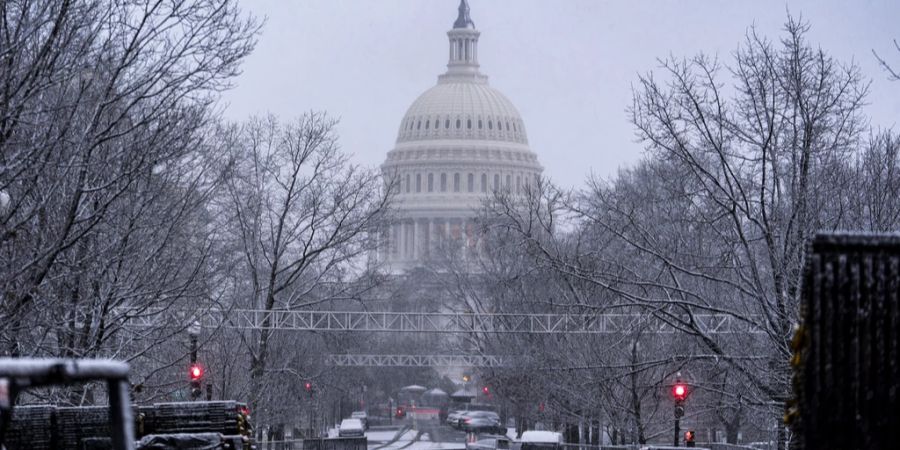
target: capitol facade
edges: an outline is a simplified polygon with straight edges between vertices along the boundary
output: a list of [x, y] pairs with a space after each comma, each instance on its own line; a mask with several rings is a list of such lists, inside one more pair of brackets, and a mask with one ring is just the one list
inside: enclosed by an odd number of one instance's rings
[[473, 222], [484, 199], [494, 190], [507, 190], [513, 194], [520, 193], [540, 176], [542, 168], [528, 145], [526, 130], [520, 114], [507, 97], [489, 85], [487, 76], [479, 71], [477, 43], [480, 35], [471, 19], [467, 0], [461, 0], [458, 16], [449, 33], [449, 59], [446, 72], [438, 77], [437, 85], [424, 92], [412, 104], [401, 121], [395, 147], [389, 152], [381, 170], [386, 180], [392, 180], [396, 192], [397, 218], [388, 228], [379, 248], [379, 258], [393, 274], [424, 265], [440, 243], [450, 240], [459, 244], [463, 256], [479, 250], [479, 238]]

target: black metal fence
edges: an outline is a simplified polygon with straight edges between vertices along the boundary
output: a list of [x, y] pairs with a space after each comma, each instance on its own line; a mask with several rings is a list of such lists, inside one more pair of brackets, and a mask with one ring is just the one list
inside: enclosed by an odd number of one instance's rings
[[799, 448], [812, 450], [845, 449], [885, 449], [900, 445], [900, 320], [900, 235], [840, 234], [820, 234], [812, 241], [803, 276], [800, 326], [794, 340], [794, 358], [796, 403], [789, 407], [788, 416]]

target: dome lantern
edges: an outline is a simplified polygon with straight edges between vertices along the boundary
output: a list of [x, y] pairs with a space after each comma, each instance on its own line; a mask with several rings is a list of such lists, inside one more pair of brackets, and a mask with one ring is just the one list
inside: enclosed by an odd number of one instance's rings
[[448, 70], [446, 74], [441, 76], [438, 80], [468, 78], [483, 82], [487, 78], [479, 73], [477, 45], [480, 34], [477, 30], [469, 14], [469, 6], [466, 0], [461, 0], [459, 7], [459, 14], [452, 29], [448, 31], [449, 45], [449, 55]]

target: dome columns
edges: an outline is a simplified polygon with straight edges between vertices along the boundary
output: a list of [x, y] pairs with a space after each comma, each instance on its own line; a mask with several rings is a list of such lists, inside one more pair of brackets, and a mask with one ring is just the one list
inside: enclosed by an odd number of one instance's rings
[[454, 29], [447, 32], [450, 46], [450, 58], [448, 64], [448, 74], [477, 74], [479, 66], [477, 55], [477, 45], [480, 32], [473, 29]]
[[458, 246], [459, 254], [464, 260], [478, 255], [482, 245], [482, 238], [478, 232], [473, 217], [425, 217], [419, 218], [397, 219], [383, 235], [383, 240], [379, 248], [383, 249], [382, 256], [382, 261], [388, 261], [398, 269], [402, 266], [414, 267], [433, 255], [436, 248], [442, 247], [454, 243]]

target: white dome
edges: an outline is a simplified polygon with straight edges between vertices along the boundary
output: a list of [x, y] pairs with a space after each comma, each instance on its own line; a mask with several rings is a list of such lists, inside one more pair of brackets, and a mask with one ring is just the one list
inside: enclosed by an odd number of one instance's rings
[[479, 254], [482, 238], [475, 225], [475, 219], [485, 199], [495, 191], [504, 191], [517, 195], [524, 194], [539, 178], [543, 168], [529, 147], [523, 121], [518, 111], [506, 97], [488, 84], [487, 77], [479, 71], [477, 42], [480, 34], [470, 17], [467, 1], [461, 0], [454, 28], [447, 32], [450, 44], [447, 71], [439, 76], [437, 84], [423, 93], [411, 104], [401, 122], [396, 143], [381, 167], [385, 180], [394, 185], [397, 214], [381, 235], [378, 247], [378, 257], [393, 274], [422, 265], [442, 243], [455, 242], [464, 256]]
[[522, 120], [517, 109], [502, 93], [488, 85], [484, 80], [442, 80], [439, 84], [426, 91], [417, 98], [408, 109], [401, 123], [397, 139], [397, 143], [413, 141], [437, 139], [468, 139], [513, 142], [527, 144], [527, 138]]

